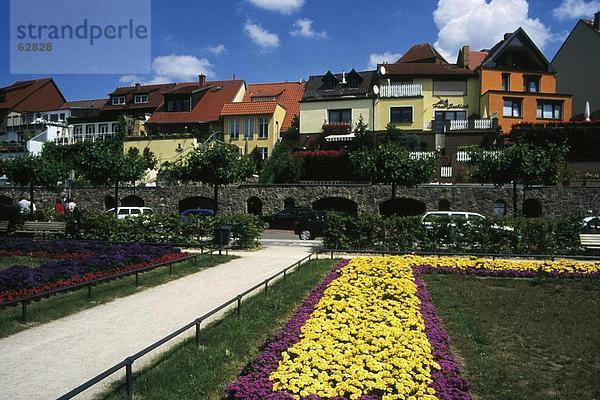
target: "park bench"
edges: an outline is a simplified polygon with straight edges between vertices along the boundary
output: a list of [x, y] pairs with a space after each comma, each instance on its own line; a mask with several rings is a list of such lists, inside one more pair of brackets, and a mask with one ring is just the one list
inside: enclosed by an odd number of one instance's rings
[[31, 234], [35, 236], [38, 235], [64, 235], [66, 230], [66, 222], [42, 222], [26, 221], [22, 227], [14, 233], [21, 234]]
[[587, 250], [600, 250], [600, 234], [580, 234], [580, 240], [582, 247], [583, 247]]
[[0, 221], [0, 234], [4, 234], [8, 232], [9, 222], [7, 221]]

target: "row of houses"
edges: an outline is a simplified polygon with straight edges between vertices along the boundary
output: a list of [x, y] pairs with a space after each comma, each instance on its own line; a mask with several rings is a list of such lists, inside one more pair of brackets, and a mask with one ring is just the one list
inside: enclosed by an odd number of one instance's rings
[[271, 154], [274, 146], [299, 115], [299, 147], [318, 147], [328, 143], [340, 145], [352, 138], [355, 127], [361, 120], [369, 131], [380, 132], [391, 126], [418, 135], [426, 150], [453, 151], [466, 144], [476, 144], [488, 133], [508, 133], [513, 125], [524, 122], [562, 121], [582, 117], [587, 102], [600, 111], [600, 12], [592, 20], [580, 20], [551, 64], [523, 29], [507, 34], [491, 49], [475, 51], [466, 46], [460, 49], [456, 62], [450, 63], [429, 43], [412, 46], [398, 61], [378, 65], [376, 70], [331, 72], [310, 77], [307, 81], [250, 84], [238, 79], [209, 81], [201, 74], [196, 82], [186, 82], [118, 87], [103, 99], [67, 101], [51, 78], [17, 82], [0, 90], [0, 153], [8, 154], [21, 151], [40, 152], [43, 143], [50, 141], [65, 145], [81, 141], [101, 140], [119, 133], [125, 137], [126, 147], [150, 148], [162, 162], [173, 162], [202, 143], [221, 140], [237, 145], [243, 155], [256, 149], [265, 158]]

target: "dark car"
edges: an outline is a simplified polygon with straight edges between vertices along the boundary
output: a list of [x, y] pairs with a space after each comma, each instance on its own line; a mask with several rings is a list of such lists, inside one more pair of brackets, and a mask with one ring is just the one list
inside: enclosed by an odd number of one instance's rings
[[298, 235], [301, 240], [312, 240], [317, 237], [321, 237], [324, 233], [325, 223], [325, 219], [326, 213], [323, 211], [314, 211], [308, 214], [298, 221], [295, 227], [294, 232]]
[[294, 229], [297, 222], [307, 215], [315, 211], [309, 208], [294, 207], [285, 209], [272, 215], [262, 217], [263, 225], [263, 229], [281, 229], [290, 230]]

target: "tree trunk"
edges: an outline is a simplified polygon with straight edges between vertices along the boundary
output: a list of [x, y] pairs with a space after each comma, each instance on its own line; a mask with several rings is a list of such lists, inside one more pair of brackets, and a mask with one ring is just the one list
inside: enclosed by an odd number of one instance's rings
[[515, 216], [515, 218], [518, 214], [518, 200], [517, 187], [517, 183], [514, 179], [513, 182], [513, 216]]
[[119, 196], [119, 182], [117, 179], [115, 182], [115, 216], [118, 216]]
[[392, 184], [392, 199], [395, 199], [396, 197], [397, 185], [394, 181]]
[[33, 181], [31, 182], [30, 183], [30, 189], [29, 187], [30, 194], [30, 214], [33, 220], [34, 212], [34, 185]]
[[214, 188], [214, 215], [217, 215], [218, 209], [218, 193], [219, 189], [218, 185], [215, 184], [213, 190]]

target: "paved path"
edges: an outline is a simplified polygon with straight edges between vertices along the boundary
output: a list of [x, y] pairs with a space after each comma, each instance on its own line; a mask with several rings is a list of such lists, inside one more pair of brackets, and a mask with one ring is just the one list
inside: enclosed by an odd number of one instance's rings
[[[223, 264], [103, 305], [24, 331], [0, 340], [0, 399], [13, 400], [54, 399], [108, 368], [186, 324], [308, 254], [311, 249], [304, 247], [272, 247], [253, 252], [237, 253], [241, 258]], [[77, 398], [89, 398], [106, 388], [106, 384], [89, 389]], [[134, 370], [150, 362], [155, 355], [149, 355], [134, 363]], [[124, 375], [119, 373], [112, 376], [119, 378]]]

